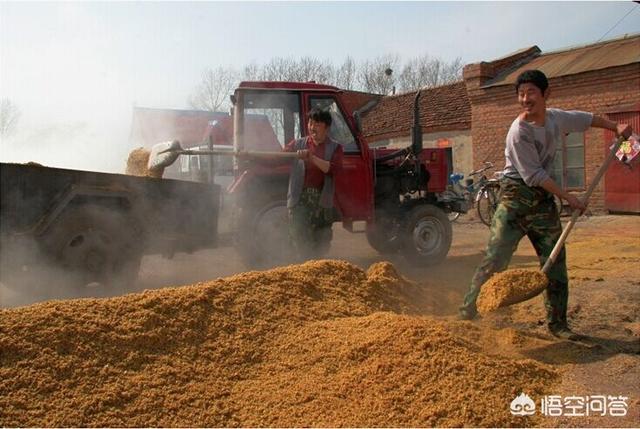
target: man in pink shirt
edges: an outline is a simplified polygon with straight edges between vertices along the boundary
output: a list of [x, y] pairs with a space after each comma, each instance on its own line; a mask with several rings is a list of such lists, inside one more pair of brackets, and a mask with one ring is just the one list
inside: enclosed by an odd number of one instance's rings
[[293, 161], [290, 175], [287, 199], [287, 205], [289, 212], [289, 231], [292, 244], [302, 259], [307, 259], [316, 255], [323, 244], [330, 242], [332, 235], [331, 229], [334, 197], [335, 191], [335, 177], [342, 167], [343, 147], [329, 136], [329, 131], [332, 121], [330, 113], [319, 109], [312, 109], [308, 115], [308, 136], [294, 140], [285, 146], [285, 151], [297, 152], [298, 158]]

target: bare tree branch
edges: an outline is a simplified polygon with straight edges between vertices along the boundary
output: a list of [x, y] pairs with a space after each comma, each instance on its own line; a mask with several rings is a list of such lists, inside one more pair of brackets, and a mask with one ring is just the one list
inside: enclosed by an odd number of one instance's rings
[[276, 57], [264, 64], [251, 63], [245, 66], [240, 74], [230, 67], [219, 66], [215, 69], [208, 68], [203, 72], [202, 80], [189, 100], [190, 105], [195, 109], [215, 111], [229, 107], [228, 95], [232, 93], [239, 80], [269, 81], [296, 81], [300, 82], [313, 81], [335, 85], [340, 88], [382, 94], [390, 94], [397, 85], [401, 91], [408, 92], [423, 87], [433, 87], [461, 80], [462, 61], [459, 57], [449, 64], [438, 58], [430, 58], [427, 54], [412, 59], [405, 63], [400, 74], [392, 73], [400, 68], [400, 57], [396, 54], [388, 54], [356, 64], [352, 57], [347, 57], [343, 63], [337, 67], [328, 61], [322, 61], [312, 57], [306, 56], [299, 59]]
[[360, 64], [357, 74], [357, 83], [363, 91], [374, 93], [383, 94], [387, 94], [391, 93], [392, 89], [395, 85], [395, 78], [392, 73], [390, 76], [385, 73], [386, 69], [397, 70], [400, 61], [398, 54], [388, 54], [374, 58], [373, 60], [366, 60]]
[[200, 110], [214, 111], [225, 110], [229, 107], [229, 96], [233, 91], [238, 81], [236, 72], [230, 68], [218, 67], [214, 70], [207, 68], [202, 75], [202, 80], [191, 97], [189, 101], [192, 108]]
[[355, 62], [352, 57], [348, 56], [342, 64], [336, 69], [335, 73], [335, 77], [334, 84], [338, 87], [344, 89], [350, 90], [355, 89], [356, 71], [357, 73]]
[[462, 64], [462, 59], [456, 58], [452, 63], [447, 63], [438, 58], [430, 58], [427, 54], [411, 59], [404, 66], [399, 78], [399, 86], [401, 91], [405, 92], [414, 91], [423, 87], [433, 87], [443, 85], [461, 80]]
[[261, 79], [260, 76], [260, 69], [258, 65], [254, 62], [251, 63], [244, 67], [242, 75], [242, 79], [248, 81], [256, 81]]

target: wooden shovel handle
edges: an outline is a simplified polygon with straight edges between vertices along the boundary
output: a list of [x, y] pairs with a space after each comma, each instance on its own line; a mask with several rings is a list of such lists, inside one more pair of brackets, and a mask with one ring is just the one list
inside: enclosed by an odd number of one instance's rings
[[[546, 274], [557, 258], [565, 242], [577, 219], [580, 214], [580, 210], [577, 209], [572, 212], [572, 216], [570, 220], [563, 230], [550, 255], [543, 267], [542, 272]], [[593, 191], [606, 171], [609, 165], [613, 160], [620, 145], [625, 141], [624, 137], [620, 136], [613, 145], [606, 159], [597, 172], [596, 175], [590, 184], [582, 200], [585, 205], [587, 203]]]
[[221, 150], [179, 150], [178, 153], [182, 155], [224, 155], [249, 158], [251, 157], [274, 158], [297, 158], [297, 152], [279, 152], [273, 151], [274, 152], [263, 151], [253, 151], [249, 150], [245, 151]]

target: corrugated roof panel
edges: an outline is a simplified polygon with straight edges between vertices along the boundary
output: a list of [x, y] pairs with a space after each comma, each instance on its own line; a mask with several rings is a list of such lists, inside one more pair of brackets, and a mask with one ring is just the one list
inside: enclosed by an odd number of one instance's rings
[[575, 74], [607, 68], [621, 66], [640, 62], [640, 34], [624, 38], [589, 46], [558, 52], [553, 52], [541, 55], [519, 67], [497, 76], [482, 87], [499, 86], [513, 84], [521, 72], [528, 69], [538, 69], [542, 71], [550, 78]]

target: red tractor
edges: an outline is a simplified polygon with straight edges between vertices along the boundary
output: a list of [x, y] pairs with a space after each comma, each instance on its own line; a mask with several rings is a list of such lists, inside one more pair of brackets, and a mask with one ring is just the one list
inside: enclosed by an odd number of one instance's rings
[[[445, 258], [451, 245], [452, 229], [447, 214], [451, 207], [439, 201], [438, 196], [447, 186], [448, 165], [444, 149], [423, 149], [418, 118], [419, 91], [415, 99], [411, 146], [400, 150], [370, 148], [361, 133], [359, 117], [361, 112], [349, 109], [348, 92], [332, 86], [310, 83], [273, 82], [242, 82], [232, 97], [234, 122], [234, 151], [248, 152], [270, 148], [279, 152], [288, 141], [307, 135], [305, 118], [310, 109], [318, 107], [329, 111], [332, 116], [331, 137], [343, 144], [344, 160], [342, 172], [336, 178], [335, 217], [349, 231], [354, 232], [354, 222], [364, 221], [366, 236], [372, 247], [383, 254], [400, 253], [415, 264], [436, 264]], [[289, 262], [286, 198], [290, 163], [269, 161], [259, 157], [236, 157], [234, 163], [235, 179], [229, 190], [235, 201], [235, 244], [245, 263], [254, 268]], [[266, 118], [271, 124], [271, 133], [253, 133], [250, 125], [257, 117]], [[330, 248], [331, 234], [330, 228], [318, 256]]]

